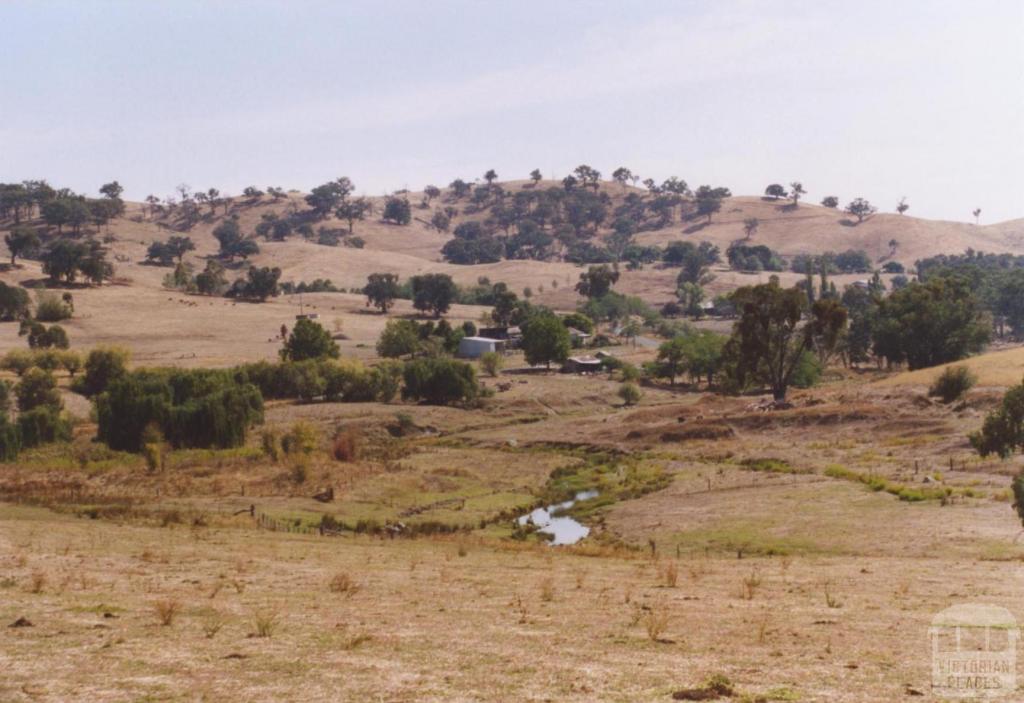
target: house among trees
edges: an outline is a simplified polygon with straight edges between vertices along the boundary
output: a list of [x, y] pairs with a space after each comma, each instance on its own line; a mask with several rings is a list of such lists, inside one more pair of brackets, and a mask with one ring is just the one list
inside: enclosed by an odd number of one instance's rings
[[464, 358], [476, 359], [488, 352], [501, 352], [505, 350], [505, 340], [494, 339], [481, 336], [474, 336], [470, 337], [464, 337], [460, 340], [457, 355]]
[[519, 326], [498, 326], [496, 327], [480, 328], [478, 331], [478, 337], [504, 341], [506, 349], [518, 348], [521, 344], [522, 338], [522, 333]]
[[585, 346], [593, 336], [574, 327], [568, 327], [567, 330], [569, 334], [571, 343], [574, 348]]
[[603, 368], [601, 359], [594, 356], [585, 355], [583, 356], [572, 356], [567, 359], [562, 368], [562, 372], [573, 373], [594, 373], [601, 372]]

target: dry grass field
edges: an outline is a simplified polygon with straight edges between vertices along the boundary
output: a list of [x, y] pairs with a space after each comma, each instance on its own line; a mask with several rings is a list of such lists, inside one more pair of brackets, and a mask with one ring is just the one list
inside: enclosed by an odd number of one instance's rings
[[[719, 674], [731, 680], [737, 701], [890, 701], [930, 691], [929, 620], [944, 607], [963, 602], [999, 603], [1024, 618], [1024, 551], [1006, 487], [1019, 462], [980, 461], [963, 439], [999, 395], [979, 388], [957, 410], [852, 374], [793, 395], [794, 409], [767, 414], [750, 409], [750, 399], [650, 388], [637, 408], [621, 408], [611, 380], [536, 373], [524, 375], [480, 410], [373, 404], [270, 405], [267, 425], [284, 428], [301, 419], [329, 432], [340, 427], [359, 432], [366, 450], [352, 462], [317, 453], [303, 461], [269, 459], [257, 449], [171, 452], [162, 471], [148, 473], [141, 458], [102, 452], [88, 441], [88, 427], [68, 450], [37, 449], [0, 473], [1, 624], [32, 623], [2, 630], [0, 700], [217, 700], [227, 697], [294, 701], [666, 700]], [[602, 493], [573, 512], [593, 533], [576, 548], [513, 538], [512, 516], [551, 499], [556, 474]], [[461, 526], [456, 534], [390, 539], [365, 535], [320, 536], [310, 529], [326, 514], [348, 523], [361, 519]], [[400, 411], [421, 431], [383, 440]], [[248, 506], [266, 516], [303, 533], [258, 529]], [[337, 491], [333, 503], [317, 503], [309, 496], [328, 484]]]
[[[1005, 390], [1024, 376], [1024, 350], [1014, 348], [968, 359], [981, 380], [960, 403], [943, 405], [925, 395], [938, 369], [906, 373], [830, 368], [819, 387], [791, 392], [792, 408], [764, 413], [755, 397], [723, 397], [700, 386], [647, 384], [638, 406], [623, 406], [617, 379], [531, 370], [515, 352], [498, 378], [481, 377], [494, 394], [474, 409], [393, 403], [267, 403], [265, 431], [308, 429], [316, 438], [308, 454], [277, 455], [265, 449], [259, 430], [236, 450], [168, 450], [159, 466], [97, 444], [89, 404], [59, 380], [76, 423], [73, 442], [30, 450], [0, 469], [0, 701], [655, 701], [686, 700], [875, 702], [933, 697], [928, 624], [946, 606], [974, 602], [999, 604], [1024, 621], [1024, 548], [1009, 486], [1022, 461], [981, 460], [966, 441]], [[76, 350], [109, 343], [130, 348], [134, 366], [224, 366], [278, 356], [278, 328], [293, 325], [300, 297], [284, 295], [259, 305], [180, 293], [161, 286], [168, 269], [141, 264], [147, 244], [171, 234], [134, 207], [109, 227], [116, 283], [74, 289], [75, 316], [64, 324]], [[904, 261], [967, 248], [1024, 253], [1024, 221], [981, 227], [881, 214], [853, 228], [835, 210], [732, 197], [709, 226], [643, 233], [644, 243], [709, 239], [723, 248], [741, 236], [745, 216], [763, 221], [754, 241], [791, 254], [864, 247], [871, 256]], [[447, 272], [464, 285], [483, 277], [534, 290], [534, 301], [570, 311], [580, 266], [519, 260], [464, 268], [439, 261], [445, 236], [424, 225], [431, 213], [414, 208], [414, 223], [405, 229], [370, 220], [355, 227], [366, 248], [325, 247], [302, 240], [261, 244], [255, 264], [281, 266], [285, 282], [328, 278], [343, 288], [362, 286], [369, 272]], [[300, 299], [339, 340], [342, 355], [371, 361], [385, 320], [354, 293], [317, 293]], [[516, 517], [587, 489], [598, 491], [568, 511], [591, 532], [575, 546], [551, 546], [517, 523]], [[651, 266], [624, 273], [616, 289], [656, 304], [671, 299], [677, 270]], [[233, 204], [246, 232], [262, 215], [300, 201], [296, 193], [280, 203]], [[198, 249], [186, 258], [199, 269], [216, 248], [210, 221], [189, 232]], [[3, 282], [26, 284], [44, 277], [37, 261], [0, 271]], [[718, 270], [714, 293], [768, 277]], [[654, 359], [654, 349], [622, 345], [610, 351], [635, 365]], [[12, 323], [0, 325], [0, 353], [26, 346]], [[481, 320], [488, 308], [455, 305], [450, 321]], [[330, 438], [353, 437], [352, 449], [339, 453]], [[409, 301], [400, 301], [390, 315], [413, 316]]]

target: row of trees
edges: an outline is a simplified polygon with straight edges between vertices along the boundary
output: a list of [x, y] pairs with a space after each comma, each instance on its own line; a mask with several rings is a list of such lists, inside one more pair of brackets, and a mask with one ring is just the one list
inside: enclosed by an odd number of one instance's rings
[[116, 180], [99, 187], [101, 198], [90, 198], [66, 188], [55, 189], [43, 180], [15, 183], [0, 183], [0, 219], [12, 219], [15, 226], [38, 216], [48, 225], [57, 229], [58, 234], [62, 234], [65, 226], [70, 227], [75, 235], [81, 234], [84, 227], [89, 224], [95, 225], [97, 229], [124, 212], [125, 207], [121, 196], [124, 190]]

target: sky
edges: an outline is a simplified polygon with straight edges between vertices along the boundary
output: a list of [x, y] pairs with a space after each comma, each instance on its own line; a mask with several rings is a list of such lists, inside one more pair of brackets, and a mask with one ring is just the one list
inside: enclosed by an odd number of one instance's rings
[[117, 178], [129, 199], [171, 195], [178, 183], [238, 195], [246, 185], [307, 189], [338, 176], [349, 176], [364, 195], [480, 177], [490, 167], [503, 179], [523, 179], [534, 168], [559, 179], [584, 162], [609, 175], [618, 165], [659, 181], [674, 175], [690, 183], [730, 187], [734, 194], [761, 194], [768, 183], [802, 181], [810, 199], [866, 197], [885, 212], [906, 196], [911, 216], [968, 221], [976, 207], [988, 223], [1024, 217], [1024, 3], [1020, 0], [764, 1], [482, 0], [348, 0], [340, 3], [311, 0], [0, 0], [0, 182], [38, 178], [94, 195], [101, 184]]

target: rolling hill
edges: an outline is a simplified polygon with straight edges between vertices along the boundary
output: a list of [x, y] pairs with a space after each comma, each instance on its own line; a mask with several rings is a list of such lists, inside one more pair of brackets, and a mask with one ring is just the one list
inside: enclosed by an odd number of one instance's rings
[[[150, 363], [224, 364], [238, 359], [265, 358], [277, 352], [271, 338], [282, 322], [293, 320], [298, 304], [295, 296], [283, 296], [262, 305], [237, 304], [223, 299], [193, 298], [162, 288], [168, 268], [144, 264], [147, 246], [177, 233], [191, 237], [197, 248], [184, 259], [198, 271], [219, 248], [212, 232], [226, 217], [237, 217], [242, 232], [250, 236], [265, 216], [288, 216], [308, 210], [303, 195], [293, 191], [281, 199], [231, 197], [213, 216], [204, 208], [204, 217], [185, 231], [177, 221], [151, 217], [144, 203], [128, 203], [124, 215], [103, 226], [100, 233], [115, 263], [115, 285], [75, 290], [77, 316], [67, 324], [75, 344], [120, 343], [131, 347]], [[487, 213], [471, 206], [467, 197], [455, 201], [448, 192], [421, 207], [422, 193], [406, 193], [412, 205], [412, 221], [404, 227], [380, 220], [384, 198], [371, 198], [373, 214], [353, 227], [363, 246], [323, 246], [295, 234], [283, 241], [259, 241], [260, 253], [250, 258], [252, 265], [281, 267], [281, 280], [296, 282], [325, 278], [342, 288], [360, 288], [371, 272], [392, 272], [403, 278], [426, 272], [449, 273], [460, 285], [472, 285], [482, 278], [505, 282], [518, 293], [529, 286], [534, 301], [560, 309], [573, 309], [579, 299], [573, 288], [583, 266], [563, 261], [509, 260], [477, 265], [456, 265], [444, 261], [440, 251], [452, 235], [429, 225], [434, 210], [455, 207], [450, 229], [465, 221], [484, 219]], [[916, 259], [942, 253], [959, 253], [967, 249], [1024, 254], [1024, 219], [984, 226], [881, 214], [854, 226], [842, 212], [803, 202], [799, 207], [760, 197], [730, 197], [709, 223], [691, 219], [639, 232], [638, 244], [663, 246], [675, 240], [711, 241], [724, 251], [730, 243], [744, 237], [743, 220], [755, 216], [761, 224], [749, 243], [766, 245], [786, 256], [863, 248], [877, 264], [891, 259], [911, 266]], [[368, 354], [384, 320], [366, 314], [361, 296], [321, 293], [304, 300], [338, 321], [330, 324], [346, 329], [345, 353]], [[639, 270], [624, 270], [616, 289], [658, 305], [673, 299], [678, 269], [652, 263]], [[740, 273], [719, 265], [708, 290], [713, 295], [768, 278], [768, 273]], [[16, 268], [0, 270], [0, 281], [25, 285], [43, 278], [39, 262], [23, 259]], [[601, 182], [599, 189], [612, 211], [633, 194], [647, 191]], [[555, 183], [517, 181], [500, 184], [506, 193], [559, 186]], [[23, 345], [12, 326], [1, 326], [0, 351]], [[347, 224], [332, 217], [314, 222], [313, 227], [347, 231]], [[457, 319], [477, 319], [485, 311], [469, 307], [454, 310]], [[850, 273], [832, 278], [839, 286], [865, 276]], [[46, 239], [57, 236], [39, 220], [32, 222]], [[606, 221], [596, 232], [595, 242], [607, 237], [611, 231]], [[803, 276], [784, 271], [782, 282], [791, 285]], [[241, 261], [228, 274], [229, 280], [245, 273]], [[13, 225], [0, 221], [0, 233]], [[86, 234], [97, 234], [90, 224]]]

